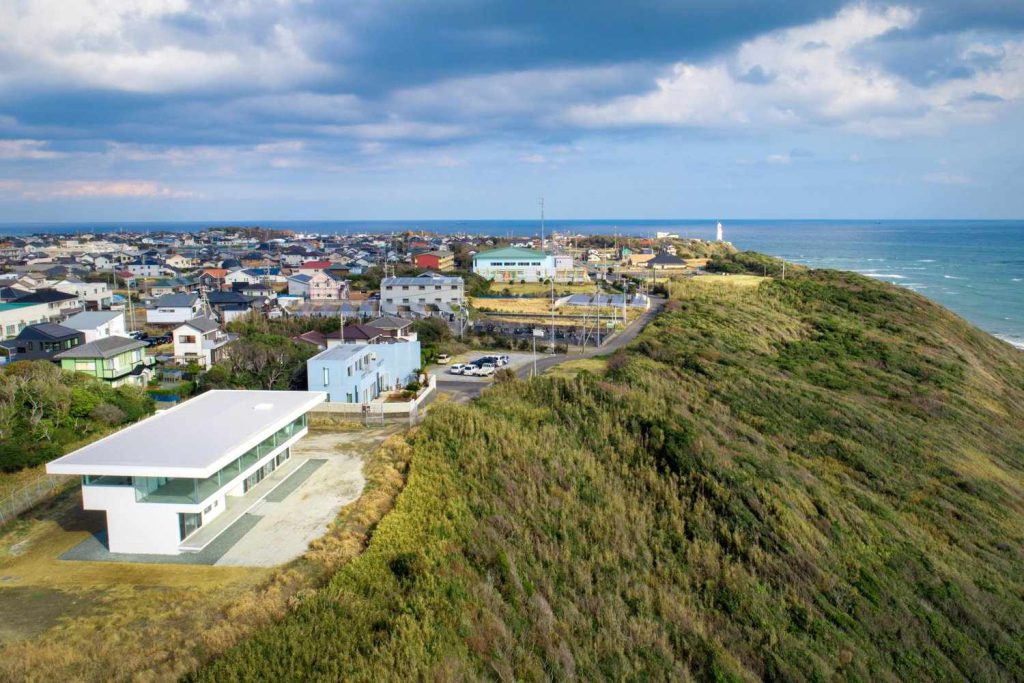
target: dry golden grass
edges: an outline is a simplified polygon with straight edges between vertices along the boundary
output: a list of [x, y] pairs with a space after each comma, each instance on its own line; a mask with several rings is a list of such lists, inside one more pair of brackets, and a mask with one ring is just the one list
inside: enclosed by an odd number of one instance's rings
[[550, 300], [541, 298], [470, 298], [471, 306], [479, 311], [486, 312], [521, 314], [547, 314], [551, 311]]
[[[495, 283], [492, 286], [492, 291], [499, 293], [507, 289], [512, 295], [548, 295], [551, 291], [551, 285], [540, 283], [511, 284]], [[593, 293], [595, 289], [595, 284], [555, 284], [554, 289], [556, 296], [561, 296], [566, 294], [587, 293]]]
[[580, 371], [586, 371], [599, 376], [604, 374], [608, 364], [607, 360], [598, 358], [589, 358], [569, 361], [554, 366], [542, 374], [551, 377], [574, 378]]
[[692, 282], [699, 286], [724, 286], [750, 288], [755, 288], [769, 278], [760, 276], [740, 274], [716, 274], [714, 275], [704, 275], [692, 278]]
[[331, 431], [366, 430], [366, 438], [346, 442], [346, 449], [365, 450], [364, 471], [367, 483], [362, 496], [343, 509], [324, 537], [313, 542], [305, 556], [277, 569], [183, 565], [167, 565], [60, 561], [58, 556], [84, 539], [100, 521], [81, 512], [78, 491], [66, 493], [0, 534], [0, 615], [19, 614], [22, 619], [5, 619], [0, 629], [0, 680], [30, 681], [79, 680], [173, 680], [285, 614], [338, 568], [361, 552], [378, 520], [390, 509], [405, 480], [410, 450], [403, 436], [393, 435], [380, 442], [381, 431], [350, 424], [331, 427]]

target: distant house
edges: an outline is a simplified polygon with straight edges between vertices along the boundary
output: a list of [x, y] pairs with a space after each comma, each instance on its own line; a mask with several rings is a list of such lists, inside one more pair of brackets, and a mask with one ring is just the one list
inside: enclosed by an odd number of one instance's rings
[[237, 292], [209, 292], [207, 298], [211, 307], [224, 324], [242, 317], [251, 311], [255, 305], [255, 299]]
[[292, 340], [301, 343], [312, 345], [321, 351], [327, 348], [327, 343], [326, 336], [318, 331], [312, 330], [292, 337]]
[[81, 331], [53, 323], [40, 323], [24, 327], [14, 340], [9, 340], [1, 343], [7, 349], [10, 361], [33, 360], [53, 360], [55, 355], [85, 343], [85, 336]]
[[97, 311], [93, 312], [83, 312], [72, 316], [63, 322], [64, 326], [82, 332], [85, 337], [84, 342], [90, 342], [103, 338], [114, 336], [127, 336], [124, 313], [113, 311]]
[[318, 270], [310, 274], [309, 287], [309, 297], [311, 301], [336, 300], [344, 299], [348, 288], [348, 282], [336, 276], [325, 270]]
[[308, 261], [304, 263], [299, 267], [298, 272], [300, 274], [312, 275], [313, 273], [330, 269], [332, 265], [331, 260], [315, 260], [313, 261]]
[[230, 334], [221, 330], [217, 322], [208, 317], [199, 317], [181, 324], [173, 330], [174, 357], [176, 361], [184, 363], [197, 362], [200, 367], [207, 368], [223, 359], [227, 356], [229, 345], [237, 339], [237, 335]]
[[157, 260], [152, 258], [145, 258], [126, 264], [125, 269], [133, 275], [139, 277], [160, 277], [165, 271], [164, 264]]
[[22, 304], [36, 304], [45, 305], [50, 319], [82, 310], [82, 305], [77, 295], [46, 288], [48, 289], [39, 289], [34, 292], [18, 298], [11, 303]]
[[662, 252], [646, 262], [646, 267], [656, 270], [681, 270], [687, 267], [685, 261], [679, 257], [666, 252]]
[[198, 279], [201, 286], [208, 289], [219, 290], [225, 285], [225, 278], [228, 273], [227, 269], [219, 268], [206, 268], [200, 275]]
[[112, 292], [108, 284], [104, 282], [86, 282], [76, 278], [68, 278], [57, 283], [54, 287], [59, 291], [77, 296], [89, 308], [95, 310], [108, 309], [111, 303]]
[[308, 274], [297, 274], [288, 277], [288, 294], [294, 296], [302, 296], [308, 298], [310, 291], [310, 281], [313, 277]]
[[200, 316], [202, 308], [202, 303], [199, 296], [194, 293], [179, 293], [165, 295], [155, 300], [152, 308], [147, 311], [147, 322], [154, 324], [179, 324]]
[[172, 254], [164, 260], [166, 265], [179, 270], [183, 270], [191, 268], [195, 266], [195, 260], [184, 256], [180, 254]]
[[151, 361], [144, 354], [145, 343], [125, 337], [107, 337], [63, 351], [55, 356], [63, 369], [83, 373], [108, 382], [113, 386], [132, 384], [143, 386], [148, 382], [151, 372], [149, 368]]
[[158, 297], [177, 292], [187, 292], [196, 288], [197, 283], [193, 280], [174, 277], [176, 278], [161, 278], [157, 280], [149, 285], [149, 293], [154, 296]]
[[224, 283], [229, 287], [237, 283], [255, 284], [261, 280], [253, 271], [239, 268], [228, 272], [224, 277]]
[[385, 336], [397, 339], [416, 339], [416, 333], [411, 331], [412, 321], [397, 317], [385, 315], [374, 320], [369, 323], [371, 327], [381, 330]]
[[353, 324], [343, 326], [340, 330], [324, 335], [326, 346], [328, 348], [341, 344], [376, 343], [387, 340], [392, 340], [391, 336], [382, 330], [371, 325]]
[[442, 272], [451, 271], [455, 269], [454, 253], [447, 251], [430, 251], [418, 253], [413, 255], [413, 262], [416, 267]]
[[385, 344], [344, 344], [328, 348], [307, 361], [307, 386], [309, 391], [323, 391], [328, 393], [327, 402], [361, 403], [367, 404], [379, 397], [382, 392], [403, 387], [417, 378], [417, 371], [421, 362], [419, 341], [409, 341]]

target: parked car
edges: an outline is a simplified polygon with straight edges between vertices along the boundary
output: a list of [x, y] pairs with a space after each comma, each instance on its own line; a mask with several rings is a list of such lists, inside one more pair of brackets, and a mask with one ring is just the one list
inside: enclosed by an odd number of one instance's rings
[[465, 368], [470, 367], [468, 364], [457, 363], [450, 366], [447, 373], [457, 375], [463, 374]]
[[443, 353], [438, 355], [436, 361], [438, 365], [446, 365], [450, 362], [450, 357], [447, 353]]
[[473, 374], [477, 376], [489, 376], [494, 374], [495, 370], [495, 365], [489, 362], [487, 362], [482, 364], [476, 368]]
[[510, 361], [510, 357], [507, 355], [501, 355], [497, 357], [497, 367], [507, 366]]

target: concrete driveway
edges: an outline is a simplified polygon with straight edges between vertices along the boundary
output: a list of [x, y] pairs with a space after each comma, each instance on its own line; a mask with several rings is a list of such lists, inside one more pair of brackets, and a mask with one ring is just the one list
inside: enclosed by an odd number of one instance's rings
[[391, 426], [354, 432], [311, 431], [292, 448], [292, 457], [313, 464], [322, 461], [318, 466], [311, 466], [312, 472], [295, 486], [289, 486], [288, 480], [247, 513], [260, 518], [215, 564], [220, 565], [255, 566], [273, 566], [287, 562], [303, 554], [311, 541], [324, 535], [342, 507], [360, 497], [365, 484], [362, 472], [363, 458], [389, 434], [399, 431], [400, 427]]

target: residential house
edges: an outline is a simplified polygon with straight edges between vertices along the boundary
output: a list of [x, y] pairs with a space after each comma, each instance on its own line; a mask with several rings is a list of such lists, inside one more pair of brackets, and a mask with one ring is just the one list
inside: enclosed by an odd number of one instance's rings
[[243, 317], [257, 306], [256, 300], [237, 292], [214, 292], [207, 293], [207, 300], [219, 319], [224, 324]]
[[115, 336], [98, 339], [89, 343], [83, 344], [57, 354], [54, 358], [60, 362], [63, 369], [83, 373], [108, 382], [113, 386], [119, 386], [125, 384], [146, 385], [151, 374], [150, 366], [153, 362], [144, 353], [145, 343], [131, 338]]
[[656, 270], [681, 270], [687, 267], [685, 261], [679, 257], [663, 251], [645, 263], [646, 267]]
[[161, 278], [149, 284], [148, 290], [150, 295], [154, 297], [159, 297], [176, 292], [181, 293], [195, 290], [198, 286], [198, 282], [190, 279], [178, 277]]
[[195, 260], [184, 256], [180, 254], [172, 254], [165, 259], [165, 264], [168, 266], [177, 270], [187, 270], [195, 266]]
[[0, 343], [6, 348], [10, 361], [33, 360], [53, 360], [55, 355], [61, 352], [85, 343], [85, 335], [77, 330], [54, 323], [40, 323], [25, 327], [14, 339]]
[[174, 357], [177, 362], [184, 363], [197, 362], [201, 368], [207, 368], [227, 357], [229, 345], [237, 339], [237, 335], [227, 333], [221, 330], [217, 322], [209, 317], [202, 316], [186, 322], [174, 329], [173, 333]]
[[412, 321], [393, 316], [384, 315], [370, 322], [369, 325], [384, 332], [384, 336], [396, 339], [404, 339], [415, 340], [417, 337], [416, 333], [411, 331]]
[[109, 309], [111, 302], [112, 292], [108, 284], [104, 282], [86, 282], [76, 278], [68, 278], [54, 284], [54, 288], [62, 292], [75, 295], [83, 302], [86, 308], [93, 310]]
[[310, 301], [338, 300], [346, 298], [346, 294], [348, 289], [348, 284], [347, 280], [342, 279], [325, 270], [318, 270], [308, 274], [310, 275], [309, 286], [309, 297]]
[[84, 342], [91, 342], [100, 339], [113, 336], [127, 336], [124, 313], [116, 311], [87, 311], [75, 315], [63, 321], [62, 325], [84, 333]]
[[327, 270], [331, 267], [332, 263], [330, 260], [316, 260], [303, 263], [298, 269], [298, 273], [301, 274], [311, 275], [317, 272]]
[[192, 293], [165, 294], [154, 301], [151, 308], [147, 310], [147, 322], [154, 324], [179, 324], [200, 316], [203, 304], [198, 294]]
[[310, 293], [310, 281], [313, 275], [305, 274], [296, 274], [288, 277], [288, 294], [294, 296], [300, 296], [308, 298]]
[[307, 386], [310, 391], [327, 392], [327, 402], [361, 403], [367, 404], [379, 397], [382, 392], [400, 388], [417, 379], [417, 374], [421, 361], [419, 341], [409, 341], [380, 344], [343, 344], [331, 347], [307, 360]]
[[161, 262], [153, 258], [147, 258], [129, 262], [124, 268], [133, 275], [137, 277], [159, 277], [165, 273], [165, 267]]
[[327, 349], [340, 344], [353, 344], [380, 343], [393, 340], [392, 336], [380, 329], [367, 324], [350, 324], [343, 326], [340, 330], [323, 335]]
[[[307, 433], [307, 413], [326, 398], [323, 393], [278, 391], [209, 391], [48, 463], [47, 473], [82, 476], [82, 508], [103, 511], [108, 548], [111, 552], [172, 555], [202, 550], [228, 529], [299, 465], [290, 459], [290, 448]], [[224, 514], [218, 525], [209, 523]]]
[[299, 343], [303, 343], [311, 345], [322, 351], [327, 348], [327, 340], [324, 334], [316, 330], [312, 330], [292, 337], [292, 340]]
[[443, 272], [451, 271], [455, 269], [454, 253], [447, 251], [430, 251], [418, 253], [413, 255], [413, 263], [416, 267]]
[[203, 270], [198, 279], [200, 286], [209, 290], [219, 290], [225, 287], [225, 278], [229, 271], [222, 268], [208, 268]]

